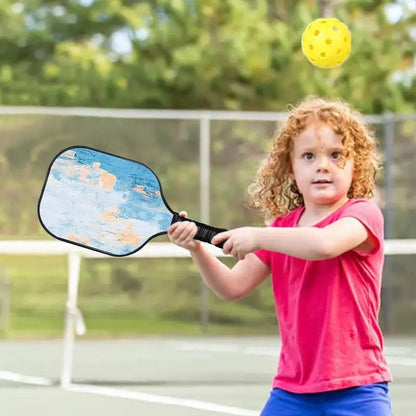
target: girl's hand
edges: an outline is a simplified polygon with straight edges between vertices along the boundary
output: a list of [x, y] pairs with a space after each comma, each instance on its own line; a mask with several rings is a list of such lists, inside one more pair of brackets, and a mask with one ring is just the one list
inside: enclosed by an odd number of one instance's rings
[[261, 228], [251, 227], [242, 227], [217, 234], [211, 241], [212, 244], [217, 244], [222, 241], [226, 240], [223, 247], [223, 252], [226, 254], [231, 254], [235, 259], [243, 260], [247, 254], [260, 249], [260, 246], [258, 240], [258, 235]]
[[[177, 222], [171, 225], [167, 230], [168, 236], [171, 242], [177, 245], [190, 251], [196, 250], [200, 245], [199, 241], [194, 240], [197, 231], [197, 227], [195, 223], [188, 221], [181, 222]], [[178, 214], [182, 217], [186, 217], [187, 215], [186, 211], [182, 211]]]

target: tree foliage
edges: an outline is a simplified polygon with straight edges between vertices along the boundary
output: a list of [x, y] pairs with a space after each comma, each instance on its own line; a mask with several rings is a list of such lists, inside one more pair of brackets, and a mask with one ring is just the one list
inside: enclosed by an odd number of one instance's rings
[[[403, 1], [311, 0], [213, 0], [206, 2], [195, 0], [69, 0], [62, 2], [55, 0], [33, 0], [21, 3], [11, 0], [1, 0], [1, 35], [0, 103], [9, 104], [151, 108], [191, 108], [259, 110], [283, 110], [287, 104], [310, 94], [341, 96], [365, 112], [402, 111], [413, 109], [415, 100], [414, 52], [416, 40], [414, 34], [416, 15]], [[300, 41], [303, 30], [312, 20], [330, 12], [349, 26], [353, 40], [352, 54], [346, 63], [337, 69], [324, 70], [313, 67], [302, 55]], [[388, 11], [395, 7], [399, 17], [388, 19]]]

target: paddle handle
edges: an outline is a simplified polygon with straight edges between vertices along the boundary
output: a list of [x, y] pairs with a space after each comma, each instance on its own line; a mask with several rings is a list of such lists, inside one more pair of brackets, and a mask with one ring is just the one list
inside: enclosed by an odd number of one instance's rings
[[[186, 221], [194, 222], [197, 226], [197, 233], [193, 239], [212, 244], [211, 241], [214, 236], [222, 232], [227, 231], [227, 229], [214, 227], [185, 217], [180, 216], [178, 213], [174, 212], [173, 218], [171, 224], [181, 221], [181, 222]], [[220, 248], [222, 248], [225, 241], [221, 241], [221, 242], [215, 245]]]

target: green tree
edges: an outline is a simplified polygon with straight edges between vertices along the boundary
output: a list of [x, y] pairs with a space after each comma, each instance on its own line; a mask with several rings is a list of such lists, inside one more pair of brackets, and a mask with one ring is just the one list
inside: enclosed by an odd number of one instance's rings
[[[293, 102], [308, 94], [321, 94], [341, 96], [365, 112], [401, 111], [414, 109], [415, 75], [411, 72], [416, 41], [411, 31], [416, 21], [416, 15], [404, 1], [310, 0], [277, 1], [273, 0], [212, 0], [208, 2], [193, 0], [112, 0], [78, 1], [34, 0], [22, 4], [11, 0], [2, 0], [0, 19], [2, 26], [0, 85], [0, 103], [15, 104], [155, 108], [185, 108], [283, 110], [288, 102]], [[349, 26], [353, 39], [352, 53], [347, 62], [337, 69], [324, 70], [313, 67], [301, 53], [300, 40], [303, 30], [313, 19], [331, 13]], [[115, 46], [115, 39], [122, 37], [129, 52], [120, 54]], [[399, 19], [388, 20], [387, 10], [393, 6], [400, 9]]]

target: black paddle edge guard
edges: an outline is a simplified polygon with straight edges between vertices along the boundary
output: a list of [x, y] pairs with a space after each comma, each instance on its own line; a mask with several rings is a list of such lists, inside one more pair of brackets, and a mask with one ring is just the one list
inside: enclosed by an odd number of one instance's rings
[[[218, 234], [227, 230], [223, 228], [218, 228], [196, 221], [189, 218], [180, 216], [177, 212], [173, 212], [173, 218], [171, 224], [178, 222], [188, 221], [192, 222], [196, 224], [198, 229], [194, 239], [199, 241], [206, 242], [212, 244], [211, 241], [214, 236]], [[226, 241], [222, 241], [214, 246], [222, 249], [225, 242]]]

